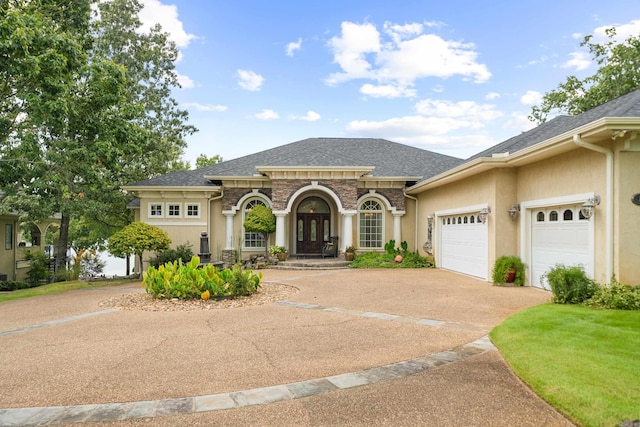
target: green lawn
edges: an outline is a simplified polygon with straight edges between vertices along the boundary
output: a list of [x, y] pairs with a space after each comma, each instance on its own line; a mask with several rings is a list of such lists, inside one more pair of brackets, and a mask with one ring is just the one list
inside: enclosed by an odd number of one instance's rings
[[491, 332], [490, 337], [517, 375], [530, 385], [535, 392], [574, 422], [583, 426], [618, 426], [622, 421], [640, 419], [640, 311], [605, 310], [573, 305], [545, 304], [522, 311], [509, 318]]
[[98, 281], [94, 282], [80, 281], [57, 282], [32, 288], [16, 290], [8, 292], [0, 292], [0, 302], [43, 295], [63, 292], [72, 290], [95, 287], [117, 285], [131, 282], [131, 279], [113, 279], [115, 280]]

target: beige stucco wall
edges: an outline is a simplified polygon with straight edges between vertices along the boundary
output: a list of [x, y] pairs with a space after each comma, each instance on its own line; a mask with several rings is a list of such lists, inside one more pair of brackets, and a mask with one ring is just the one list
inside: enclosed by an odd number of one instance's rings
[[617, 280], [625, 284], [640, 285], [640, 206], [631, 202], [633, 195], [640, 193], [640, 152], [636, 151], [627, 152], [616, 151], [616, 158], [618, 167], [615, 172], [617, 193], [615, 211], [616, 219], [614, 226], [617, 237], [614, 241], [614, 248], [615, 258], [614, 269], [617, 273]]
[[[606, 196], [606, 158], [602, 153], [577, 147], [571, 150], [547, 159], [519, 167], [506, 167], [494, 169], [442, 186], [425, 190], [418, 194], [419, 210], [418, 244], [422, 253], [422, 243], [426, 241], [426, 217], [434, 212], [484, 204], [488, 204], [492, 210], [488, 220], [489, 240], [489, 270], [498, 256], [515, 254], [524, 258], [529, 254], [522, 254], [520, 238], [523, 234], [519, 227], [525, 227], [524, 217], [531, 212], [522, 210], [516, 221], [511, 221], [507, 210], [515, 203], [531, 202], [594, 193], [601, 197], [601, 203], [597, 206], [593, 217], [595, 257], [594, 261], [595, 279], [601, 283], [608, 283], [610, 278], [606, 277], [606, 245], [607, 203], [611, 203]], [[620, 282], [634, 284], [640, 283], [640, 207], [630, 202], [633, 195], [640, 192], [640, 151], [623, 151], [624, 140], [614, 144], [614, 233], [613, 242], [615, 254], [613, 270]], [[438, 250], [438, 225], [436, 221], [433, 238], [434, 252]]]
[[[508, 208], [517, 201], [516, 192], [516, 174], [513, 168], [496, 169], [443, 186], [428, 190], [418, 195], [420, 216], [419, 223], [418, 241], [424, 243], [427, 239], [427, 232], [426, 221], [427, 215], [432, 215], [436, 212], [487, 204], [492, 211], [487, 219], [489, 239], [487, 277], [490, 277], [490, 270], [496, 258], [502, 255], [510, 255], [517, 254], [517, 225], [509, 219]], [[435, 220], [432, 238], [434, 252], [437, 258], [439, 230], [440, 222]], [[420, 253], [425, 254], [420, 244]]]
[[[15, 237], [15, 229], [17, 226], [17, 218], [8, 216], [0, 216], [0, 273], [6, 274], [8, 280], [14, 280], [15, 255], [17, 243]], [[5, 239], [6, 237], [5, 232], [7, 224], [11, 224], [13, 231], [13, 243], [10, 249], [5, 249]]]
[[[590, 220], [595, 222], [594, 247], [595, 251], [594, 268], [594, 278], [601, 283], [607, 282], [606, 273], [606, 249], [605, 245], [606, 233], [606, 203], [610, 203], [606, 198], [606, 164], [604, 155], [594, 151], [576, 147], [576, 149], [560, 155], [522, 167], [518, 171], [518, 201], [532, 201], [592, 192], [601, 196], [601, 204], [596, 207], [594, 217]], [[528, 215], [528, 211], [521, 214]]]

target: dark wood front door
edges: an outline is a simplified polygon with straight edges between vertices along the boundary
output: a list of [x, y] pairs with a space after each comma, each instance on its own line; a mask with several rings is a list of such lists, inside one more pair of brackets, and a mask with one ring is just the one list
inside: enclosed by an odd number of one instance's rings
[[297, 254], [321, 255], [325, 240], [327, 240], [330, 232], [330, 214], [324, 213], [297, 213], [297, 241], [296, 250]]

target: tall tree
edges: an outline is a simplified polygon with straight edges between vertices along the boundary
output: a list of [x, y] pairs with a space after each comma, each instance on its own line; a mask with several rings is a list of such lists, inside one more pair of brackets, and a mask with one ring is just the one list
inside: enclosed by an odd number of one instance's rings
[[[14, 9], [18, 17], [34, 16], [48, 23], [50, 31], [42, 35], [47, 46], [47, 35], [76, 41], [75, 57], [61, 50], [41, 60], [68, 62], [67, 71], [62, 78], [56, 78], [55, 96], [48, 94], [45, 98], [49, 102], [20, 102], [39, 98], [40, 88], [26, 85], [24, 90], [16, 94], [18, 110], [17, 117], [26, 117], [24, 126], [18, 119], [3, 144], [1, 167], [11, 172], [3, 176], [3, 188], [7, 195], [2, 205], [27, 212], [35, 219], [56, 213], [62, 214], [56, 262], [59, 268], [63, 266], [69, 239], [69, 227], [72, 217], [99, 224], [107, 234], [129, 223], [132, 218], [125, 205], [131, 198], [120, 190], [121, 185], [165, 173], [171, 162], [179, 157], [185, 144], [184, 137], [196, 130], [187, 121], [187, 111], [180, 110], [171, 95], [171, 89], [179, 86], [174, 68], [177, 50], [158, 26], [146, 34], [140, 30], [141, 24], [137, 17], [141, 7], [137, 0], [113, 0], [99, 3], [100, 16], [91, 23], [89, 13], [92, 0], [74, 0], [75, 8], [53, 0], [15, 0]], [[12, 81], [20, 82], [21, 67], [14, 66], [6, 71]], [[5, 44], [0, 43], [0, 58], [4, 57]], [[25, 62], [32, 60], [27, 51]], [[67, 56], [80, 59], [73, 62]]]
[[562, 112], [574, 115], [581, 113], [634, 90], [640, 87], [640, 36], [631, 36], [621, 43], [615, 41], [616, 32], [615, 28], [610, 28], [605, 31], [608, 40], [600, 44], [592, 42], [593, 35], [586, 36], [581, 43], [581, 47], [587, 46], [592, 57], [599, 67], [595, 74], [581, 80], [574, 76], [570, 76], [556, 89], [546, 93], [541, 104], [533, 107], [529, 119], [539, 124], [545, 122], [549, 114], [553, 112]]

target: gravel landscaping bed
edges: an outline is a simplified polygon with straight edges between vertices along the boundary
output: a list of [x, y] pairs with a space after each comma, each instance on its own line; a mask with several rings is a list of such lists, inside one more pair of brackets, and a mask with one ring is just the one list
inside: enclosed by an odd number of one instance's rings
[[255, 295], [232, 298], [203, 300], [157, 299], [144, 292], [123, 295], [112, 297], [100, 302], [100, 307], [126, 310], [157, 311], [184, 311], [222, 309], [243, 307], [260, 305], [286, 299], [298, 292], [298, 288], [291, 286], [274, 283], [262, 283]]

